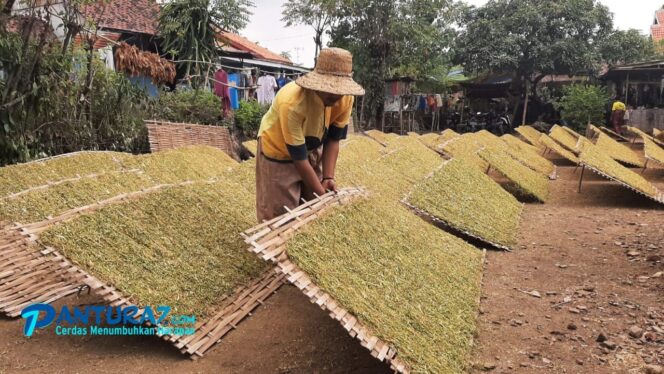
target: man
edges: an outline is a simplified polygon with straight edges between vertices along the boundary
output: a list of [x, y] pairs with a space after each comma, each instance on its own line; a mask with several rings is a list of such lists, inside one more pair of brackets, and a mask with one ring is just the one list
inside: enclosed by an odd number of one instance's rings
[[615, 132], [622, 135], [622, 127], [624, 124], [624, 120], [626, 109], [625, 105], [621, 100], [617, 100], [613, 103], [612, 107], [611, 120], [610, 120]]
[[269, 220], [286, 212], [285, 206], [291, 209], [299, 205], [302, 199], [307, 200], [314, 198], [314, 194], [322, 195], [327, 191], [336, 191], [335, 171], [339, 148], [339, 142], [346, 137], [355, 95], [364, 95], [364, 89], [352, 79], [352, 55], [348, 51], [337, 48], [331, 48], [320, 51], [314, 71], [309, 73], [286, 85], [278, 92], [270, 108], [263, 118], [258, 134], [258, 145], [256, 169], [256, 203], [258, 222]]

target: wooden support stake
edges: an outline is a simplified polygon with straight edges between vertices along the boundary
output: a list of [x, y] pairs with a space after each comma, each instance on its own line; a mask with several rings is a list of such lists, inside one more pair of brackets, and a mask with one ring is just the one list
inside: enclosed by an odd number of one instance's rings
[[585, 169], [585, 165], [582, 166], [582, 168], [579, 183], [578, 189], [578, 193], [582, 192], [581, 191], [581, 189], [584, 173]]

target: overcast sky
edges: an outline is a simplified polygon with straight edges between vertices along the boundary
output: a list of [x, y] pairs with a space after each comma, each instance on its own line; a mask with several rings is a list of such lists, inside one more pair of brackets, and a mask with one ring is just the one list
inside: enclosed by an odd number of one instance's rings
[[[310, 67], [313, 65], [315, 49], [313, 38], [314, 33], [312, 28], [308, 26], [286, 27], [281, 20], [281, 7], [285, 0], [254, 0], [255, 6], [250, 24], [240, 33], [245, 37], [277, 53], [286, 52], [290, 53], [294, 62]], [[601, 0], [600, 2], [607, 6], [614, 14], [614, 23], [617, 28], [625, 30], [632, 28], [640, 30], [644, 34], [649, 34], [650, 26], [654, 19], [654, 12], [664, 4], [664, 0]], [[466, 0], [466, 2], [478, 6], [484, 4], [488, 0]]]

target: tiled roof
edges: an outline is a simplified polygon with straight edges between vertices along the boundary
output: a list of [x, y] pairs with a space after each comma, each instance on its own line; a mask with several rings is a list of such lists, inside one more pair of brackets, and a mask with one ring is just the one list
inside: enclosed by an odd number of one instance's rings
[[664, 39], [664, 24], [660, 25], [655, 25], [651, 26], [651, 35], [654, 42], [657, 42], [663, 39]]
[[155, 0], [113, 0], [106, 2], [100, 1], [96, 3], [83, 7], [82, 12], [85, 16], [97, 22], [100, 27], [104, 28], [155, 35], [157, 34], [157, 29], [158, 17], [160, 9]]
[[664, 25], [664, 9], [660, 9], [655, 12], [655, 16], [656, 18], [657, 24], [662, 25]]
[[9, 17], [6, 21], [6, 31], [14, 33], [21, 33], [24, 29], [28, 27], [31, 22], [35, 22], [34, 23], [31, 33], [31, 37], [37, 37], [41, 32], [45, 31], [47, 34], [47, 38], [52, 40], [56, 38], [51, 25], [47, 23], [40, 19], [25, 15], [16, 15]]
[[[96, 50], [103, 48], [118, 41], [122, 35], [120, 33], [106, 32], [102, 32], [94, 39], [93, 49]], [[79, 33], [74, 39], [74, 45], [84, 45], [84, 39]]]
[[228, 44], [232, 47], [240, 50], [248, 52], [258, 59], [267, 60], [292, 65], [292, 61], [261, 46], [239, 35], [232, 33], [223, 31], [219, 33], [218, 37], [223, 43]]

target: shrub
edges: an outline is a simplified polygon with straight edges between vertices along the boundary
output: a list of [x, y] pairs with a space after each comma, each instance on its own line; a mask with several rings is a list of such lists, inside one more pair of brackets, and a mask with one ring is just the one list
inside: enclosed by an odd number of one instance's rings
[[170, 92], [161, 92], [152, 116], [157, 119], [179, 122], [213, 125], [223, 125], [221, 101], [213, 92], [202, 89], [198, 90], [181, 90]]
[[259, 129], [262, 118], [269, 108], [260, 104], [256, 101], [241, 101], [239, 108], [235, 113], [235, 122], [237, 127], [249, 138], [255, 138]]
[[587, 124], [590, 123], [604, 123], [604, 118], [605, 108], [610, 96], [605, 88], [594, 85], [573, 84], [564, 88], [564, 94], [559, 104], [562, 110], [562, 118], [567, 121], [570, 126], [581, 133], [585, 133]]

